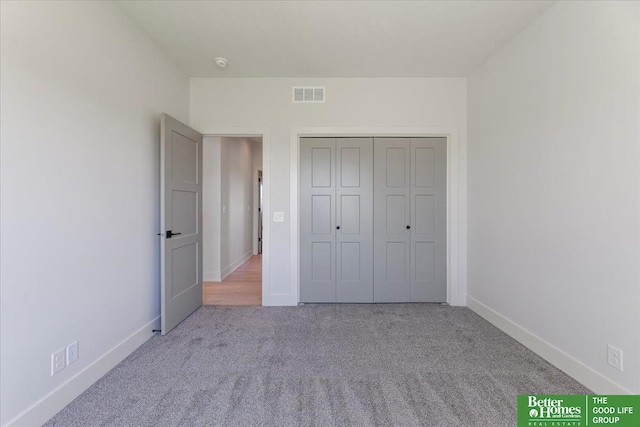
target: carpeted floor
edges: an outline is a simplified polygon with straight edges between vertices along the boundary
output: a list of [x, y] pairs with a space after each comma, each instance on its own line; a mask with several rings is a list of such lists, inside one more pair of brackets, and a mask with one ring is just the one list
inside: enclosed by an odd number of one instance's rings
[[521, 394], [586, 394], [588, 390], [467, 309], [428, 304], [364, 304], [360, 305], [306, 305], [298, 307], [203, 307], [166, 336], [152, 338], [46, 424], [52, 426], [359, 426], [379, 425], [408, 426], [514, 426], [516, 422], [516, 395]]

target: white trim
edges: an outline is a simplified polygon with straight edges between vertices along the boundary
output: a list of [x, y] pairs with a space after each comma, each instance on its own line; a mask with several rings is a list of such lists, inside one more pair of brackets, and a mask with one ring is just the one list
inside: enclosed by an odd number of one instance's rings
[[291, 127], [290, 132], [290, 273], [291, 292], [289, 305], [297, 305], [299, 301], [299, 222], [299, 138], [305, 136], [353, 136], [374, 137], [391, 136], [414, 137], [428, 137], [439, 136], [447, 138], [447, 302], [451, 305], [463, 307], [466, 303], [466, 274], [461, 270], [464, 264], [460, 260], [466, 255], [460, 252], [462, 248], [466, 248], [466, 235], [460, 233], [459, 218], [465, 216], [459, 211], [465, 207], [459, 202], [459, 193], [466, 194], [459, 178], [461, 174], [459, 166], [459, 133], [457, 127]]
[[249, 250], [239, 258], [227, 267], [221, 270], [221, 281], [247, 261], [252, 255], [252, 250]]
[[271, 158], [270, 154], [271, 138], [271, 131], [269, 127], [229, 127], [203, 126], [198, 129], [204, 136], [221, 137], [262, 137], [262, 143], [263, 201], [263, 220], [262, 253], [262, 305], [283, 305], [277, 302], [282, 301], [279, 295], [272, 295], [270, 283], [270, 240], [271, 222], [265, 219], [271, 218], [270, 194], [271, 176]]
[[160, 329], [160, 315], [115, 346], [89, 365], [6, 424], [4, 426], [32, 426], [44, 424], [123, 360], [154, 335], [152, 329]]
[[203, 274], [203, 281], [206, 282], [221, 282], [222, 280], [220, 271], [204, 271]]
[[263, 299], [263, 306], [290, 306], [295, 304], [291, 304], [291, 294], [272, 294], [268, 302]]
[[519, 325], [472, 297], [467, 295], [467, 306], [477, 314], [522, 344], [547, 361], [573, 378], [597, 394], [634, 394], [629, 390], [613, 381], [565, 352]]

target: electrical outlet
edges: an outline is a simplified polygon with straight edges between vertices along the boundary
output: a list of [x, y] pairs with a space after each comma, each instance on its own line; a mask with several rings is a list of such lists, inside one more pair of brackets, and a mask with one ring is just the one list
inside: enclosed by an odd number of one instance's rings
[[226, 214], [226, 206], [223, 206], [222, 213], [225, 214]]
[[284, 212], [274, 212], [274, 217], [273, 221], [276, 222], [284, 222]]
[[78, 359], [79, 355], [78, 350], [78, 342], [76, 341], [66, 347], [66, 356], [67, 360], [66, 362], [67, 366], [74, 362]]
[[64, 348], [54, 352], [51, 356], [51, 374], [52, 376], [64, 369], [66, 365], [65, 354], [65, 350]]
[[623, 370], [623, 351], [612, 346], [608, 344], [608, 364], [612, 367], [622, 372]]

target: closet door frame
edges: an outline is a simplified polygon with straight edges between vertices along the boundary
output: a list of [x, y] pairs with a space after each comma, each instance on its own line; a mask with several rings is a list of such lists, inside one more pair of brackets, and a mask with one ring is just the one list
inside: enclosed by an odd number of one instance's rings
[[446, 230], [447, 240], [447, 303], [454, 306], [466, 306], [466, 250], [467, 244], [466, 231], [466, 181], [460, 178], [466, 177], [466, 163], [460, 161], [460, 151], [466, 151], [466, 139], [461, 141], [458, 127], [294, 127], [290, 128], [290, 155], [289, 240], [289, 269], [290, 277], [288, 289], [283, 289], [281, 297], [289, 299], [289, 305], [297, 305], [300, 300], [300, 227], [299, 218], [300, 184], [300, 137], [445, 137], [447, 141], [447, 226]]

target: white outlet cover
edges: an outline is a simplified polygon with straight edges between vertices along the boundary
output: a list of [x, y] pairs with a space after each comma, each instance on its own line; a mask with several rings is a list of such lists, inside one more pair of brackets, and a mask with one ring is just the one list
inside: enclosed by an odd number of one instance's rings
[[51, 356], [51, 374], [52, 376], [64, 369], [66, 365], [65, 350], [64, 348], [54, 352]]
[[79, 355], [78, 350], [78, 342], [76, 341], [66, 347], [67, 365], [67, 366], [74, 362], [78, 359]]
[[608, 344], [608, 359], [607, 361], [610, 366], [622, 372], [623, 372], [623, 352], [619, 349]]
[[274, 217], [273, 221], [276, 222], [284, 222], [284, 212], [274, 212]]

